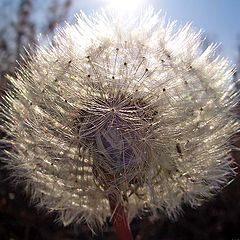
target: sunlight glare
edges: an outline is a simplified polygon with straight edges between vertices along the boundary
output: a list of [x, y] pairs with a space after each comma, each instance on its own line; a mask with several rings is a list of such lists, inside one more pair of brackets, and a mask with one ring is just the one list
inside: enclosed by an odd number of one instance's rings
[[108, 7], [115, 10], [120, 13], [130, 13], [134, 12], [138, 10], [143, 6], [144, 0], [106, 0], [107, 7]]

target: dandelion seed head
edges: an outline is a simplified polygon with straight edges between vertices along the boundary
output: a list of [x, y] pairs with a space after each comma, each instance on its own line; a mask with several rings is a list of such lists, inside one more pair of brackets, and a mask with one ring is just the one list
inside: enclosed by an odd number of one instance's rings
[[68, 25], [57, 33], [51, 46], [39, 47], [11, 81], [15, 87], [14, 91], [7, 94], [3, 108], [6, 121], [4, 127], [11, 139], [1, 141], [9, 141], [12, 146], [7, 164], [17, 182], [24, 182], [32, 192], [32, 198], [42, 206], [60, 212], [60, 218], [65, 225], [85, 220], [91, 227], [95, 224], [102, 224], [110, 213], [107, 196], [112, 195], [127, 207], [131, 218], [146, 205], [151, 210], [160, 209], [171, 217], [176, 217], [181, 210], [182, 204], [197, 206], [220, 190], [235, 175], [232, 163], [230, 138], [238, 129], [238, 122], [231, 111], [238, 98], [231, 79], [232, 67], [224, 58], [214, 58], [214, 44], [202, 51], [200, 33], [195, 33], [189, 25], [178, 29], [174, 23], [166, 23], [160, 15], [149, 10], [135, 19], [115, 19], [113, 15], [103, 12], [88, 17], [82, 13], [78, 16], [76, 25]]

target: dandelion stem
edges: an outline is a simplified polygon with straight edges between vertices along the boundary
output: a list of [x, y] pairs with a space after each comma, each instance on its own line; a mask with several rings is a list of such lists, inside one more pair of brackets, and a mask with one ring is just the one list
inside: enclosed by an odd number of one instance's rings
[[117, 203], [115, 198], [113, 196], [109, 196], [109, 202], [112, 215], [112, 221], [117, 235], [117, 239], [120, 240], [133, 240], [133, 239], [129, 224], [127, 219], [125, 210], [123, 204], [119, 203]]

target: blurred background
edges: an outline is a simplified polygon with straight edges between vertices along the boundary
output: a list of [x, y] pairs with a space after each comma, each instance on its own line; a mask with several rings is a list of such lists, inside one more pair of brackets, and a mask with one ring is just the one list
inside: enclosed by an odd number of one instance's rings
[[[178, 20], [178, 25], [183, 25], [188, 22], [192, 22], [196, 30], [203, 29], [204, 43], [203, 47], [207, 47], [212, 42], [220, 43], [216, 53], [226, 57], [237, 66], [233, 81], [239, 79], [240, 59], [240, 0], [148, 0], [43, 0], [0, 0], [0, 98], [4, 95], [6, 90], [11, 88], [5, 74], [13, 75], [17, 66], [22, 60], [22, 56], [26, 56], [25, 49], [29, 49], [29, 44], [40, 43], [52, 38], [57, 27], [63, 26], [65, 21], [73, 23], [75, 14], [82, 10], [88, 14], [103, 7], [110, 6], [124, 13], [137, 11], [147, 4], [153, 5], [156, 10], [162, 9], [164, 15], [166, 12], [167, 19]], [[186, 206], [184, 214], [175, 222], [169, 220], [164, 216], [160, 216], [159, 220], [136, 218], [131, 222], [131, 227], [136, 240], [146, 239], [177, 240], [206, 240], [210, 239], [223, 240], [240, 240], [240, 180], [239, 175], [234, 181], [212, 200], [197, 209], [192, 209]], [[104, 239], [108, 240], [115, 239], [114, 229], [110, 223], [94, 235], [85, 224], [77, 226], [62, 227], [54, 222], [54, 213], [48, 214], [30, 205], [28, 197], [24, 193], [21, 186], [13, 186], [8, 179], [9, 174], [6, 170], [0, 169], [0, 240], [62, 240], [93, 239], [97, 240]], [[239, 153], [233, 152], [236, 162], [240, 162]], [[5, 146], [0, 146], [0, 159], [3, 155], [1, 150]], [[236, 107], [236, 111], [240, 112], [240, 107]], [[0, 135], [4, 137], [4, 131]], [[236, 144], [240, 147], [240, 142]]]

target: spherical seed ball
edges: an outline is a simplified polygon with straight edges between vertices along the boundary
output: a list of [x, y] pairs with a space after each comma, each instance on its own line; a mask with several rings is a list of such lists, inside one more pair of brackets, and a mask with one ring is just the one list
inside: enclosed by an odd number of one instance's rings
[[28, 59], [18, 72], [16, 77], [11, 79], [15, 89], [7, 95], [4, 113], [7, 120], [5, 126], [12, 146], [7, 163], [17, 181], [24, 182], [28, 188], [32, 190], [32, 198], [49, 210], [58, 210], [62, 221], [65, 225], [83, 220], [92, 225], [102, 223], [110, 214], [108, 196], [112, 195], [128, 208], [129, 216], [134, 216], [138, 210], [146, 206], [150, 209], [162, 209], [171, 217], [175, 217], [184, 203], [197, 206], [225, 186], [234, 174], [231, 157], [229, 153], [231, 149], [229, 139], [238, 129], [238, 122], [230, 111], [237, 101], [232, 79], [232, 66], [223, 58], [214, 58], [214, 46], [209, 46], [204, 52], [201, 47], [201, 36], [191, 30], [189, 25], [177, 29], [173, 23], [165, 25], [163, 18], [149, 10], [135, 19], [124, 19], [102, 12], [90, 17], [80, 14], [75, 25], [68, 25], [57, 34], [52, 45], [38, 48], [34, 55]]

